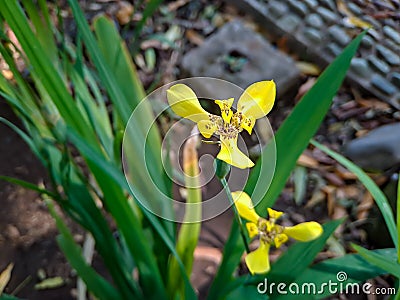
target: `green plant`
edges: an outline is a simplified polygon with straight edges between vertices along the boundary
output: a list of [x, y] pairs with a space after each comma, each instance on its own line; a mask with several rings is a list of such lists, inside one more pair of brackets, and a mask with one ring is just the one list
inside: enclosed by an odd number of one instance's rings
[[[13, 81], [0, 76], [0, 94], [13, 108], [23, 123], [25, 132], [5, 119], [0, 120], [15, 130], [26, 142], [48, 170], [50, 182], [44, 187], [6, 177], [1, 178], [41, 193], [57, 223], [60, 234], [57, 240], [68, 261], [85, 283], [91, 294], [100, 299], [196, 299], [196, 294], [189, 279], [199, 228], [199, 224], [184, 224], [178, 233], [174, 223], [153, 215], [143, 205], [146, 199], [152, 199], [168, 215], [173, 215], [173, 208], [169, 203], [161, 201], [149, 182], [149, 176], [139, 171], [149, 166], [151, 178], [166, 195], [172, 195], [171, 182], [161, 164], [161, 139], [149, 102], [144, 101], [145, 94], [127, 49], [112, 22], [104, 15], [96, 19], [91, 30], [76, 0], [68, 0], [78, 29], [75, 42], [71, 41], [52, 24], [46, 1], [38, 0], [37, 5], [32, 1], [0, 1], [0, 15], [17, 37], [18, 45], [8, 38], [5, 25], [1, 27], [0, 52], [13, 74]], [[346, 271], [351, 282], [359, 282], [393, 270], [376, 268], [368, 255], [380, 255], [382, 251], [346, 255], [310, 266], [341, 219], [324, 224], [324, 233], [316, 240], [291, 246], [272, 267], [266, 276], [234, 275], [244, 250], [237, 221], [233, 222], [231, 232], [224, 249], [223, 258], [208, 295], [208, 299], [237, 299], [244, 295], [254, 295], [255, 299], [268, 297], [257, 292], [257, 285], [266, 278], [277, 282], [294, 283], [308, 282], [321, 283], [327, 280], [336, 280], [338, 270]], [[255, 208], [260, 215], [265, 215], [266, 210], [273, 205], [301, 154], [318, 128], [329, 108], [333, 97], [339, 88], [363, 35], [356, 38], [324, 72], [313, 87], [296, 106], [277, 132], [275, 140], [277, 157], [275, 174], [271, 173], [271, 159], [275, 150], [273, 146], [267, 146], [251, 172], [245, 191], [260, 204]], [[80, 246], [73, 239], [70, 231], [54, 208], [55, 202], [71, 218], [94, 237], [96, 249], [112, 279], [108, 281], [86, 262]], [[129, 155], [125, 162], [130, 170], [135, 170], [129, 186], [122, 170], [121, 152], [123, 135], [132, 112], [139, 104], [143, 107], [140, 115], [132, 121], [134, 131], [127, 130]], [[398, 235], [392, 219], [383, 201], [377, 199], [393, 237]], [[185, 180], [189, 190], [188, 201], [194, 203], [201, 202], [199, 190], [192, 187], [190, 176]], [[30, 75], [26, 78], [22, 75], [13, 58], [13, 53], [18, 53], [25, 63]], [[192, 156], [187, 161], [187, 176], [198, 172]], [[255, 183], [261, 178], [269, 178], [273, 181], [268, 191], [265, 185]], [[148, 12], [154, 11], [157, 1], [150, 1]], [[311, 299], [325, 297], [329, 292], [316, 296], [310, 295]], [[268, 298], [281, 298], [284, 296], [271, 293]], [[108, 216], [112, 218], [116, 229], [111, 227]], [[146, 160], [140, 159], [146, 146]], [[200, 214], [195, 209], [186, 214]], [[394, 256], [393, 250], [387, 250], [388, 255]], [[115, 240], [114, 229], [120, 238]], [[77, 163], [83, 157], [85, 164]]]

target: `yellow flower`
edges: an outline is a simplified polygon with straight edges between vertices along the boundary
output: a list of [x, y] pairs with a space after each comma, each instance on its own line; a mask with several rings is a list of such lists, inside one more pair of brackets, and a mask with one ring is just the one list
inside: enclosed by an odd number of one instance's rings
[[183, 84], [176, 84], [167, 90], [167, 96], [169, 104], [174, 112], [181, 117], [189, 119], [196, 123], [200, 132], [205, 138], [209, 138], [214, 134], [219, 135], [221, 148], [216, 158], [224, 161], [233, 166], [244, 169], [255, 165], [244, 153], [240, 151], [237, 145], [238, 134], [245, 129], [251, 135], [256, 120], [263, 117], [269, 113], [273, 106], [276, 94], [276, 89], [274, 81], [261, 81], [250, 85], [239, 98], [236, 112], [232, 111], [233, 98], [225, 100], [215, 100], [221, 111], [221, 116], [211, 114], [202, 108], [196, 95], [191, 88]]
[[247, 266], [252, 274], [266, 273], [270, 270], [269, 255], [269, 250], [272, 245], [278, 248], [289, 239], [289, 237], [299, 241], [305, 242], [313, 240], [319, 237], [323, 231], [322, 226], [316, 222], [306, 222], [290, 227], [286, 227], [276, 224], [276, 220], [280, 218], [283, 213], [272, 209], [268, 207], [268, 220], [261, 217], [255, 212], [251, 199], [245, 192], [239, 191], [231, 193], [236, 207], [241, 217], [249, 221], [246, 225], [250, 238], [252, 238], [259, 234], [260, 244], [258, 249], [248, 254], [245, 259]]

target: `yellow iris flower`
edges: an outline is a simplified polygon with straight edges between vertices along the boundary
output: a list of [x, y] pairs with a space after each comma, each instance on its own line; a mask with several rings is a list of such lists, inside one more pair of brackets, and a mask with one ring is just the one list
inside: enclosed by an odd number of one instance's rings
[[246, 264], [252, 274], [261, 274], [270, 271], [269, 250], [272, 245], [278, 248], [289, 239], [289, 237], [299, 241], [305, 242], [313, 240], [317, 238], [322, 234], [323, 230], [322, 226], [316, 222], [306, 222], [290, 227], [285, 227], [274, 223], [284, 213], [268, 208], [269, 219], [267, 220], [259, 216], [255, 211], [253, 207], [252, 201], [246, 193], [241, 191], [231, 193], [236, 207], [241, 217], [249, 221], [246, 225], [250, 238], [252, 238], [259, 234], [260, 244], [258, 249], [248, 254], [245, 259]]
[[200, 132], [205, 138], [209, 138], [214, 134], [219, 135], [221, 148], [217, 156], [218, 159], [222, 160], [231, 165], [242, 169], [254, 166], [254, 163], [238, 148], [237, 143], [238, 135], [244, 128], [250, 135], [255, 124], [256, 120], [263, 117], [269, 113], [273, 106], [276, 94], [276, 87], [274, 81], [261, 81], [250, 85], [239, 98], [236, 113], [231, 110], [234, 99], [232, 98], [225, 100], [215, 100], [215, 103], [219, 105], [221, 112], [221, 116], [211, 114], [202, 108], [196, 95], [191, 88], [183, 84], [176, 84], [167, 90], [167, 96], [170, 107], [177, 115], [191, 120], [196, 123]]

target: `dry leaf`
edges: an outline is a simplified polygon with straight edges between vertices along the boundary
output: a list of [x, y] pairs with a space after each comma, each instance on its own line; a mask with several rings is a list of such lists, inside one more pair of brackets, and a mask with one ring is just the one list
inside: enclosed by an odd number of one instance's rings
[[296, 96], [295, 97], [295, 101], [298, 101], [304, 94], [310, 90], [315, 83], [317, 78], [311, 77], [305, 83], [301, 85]]
[[204, 40], [203, 36], [202, 36], [198, 33], [192, 29], [188, 29], [185, 34], [186, 38], [193, 44], [199, 46], [202, 44], [203, 44]]
[[134, 11], [133, 5], [129, 3], [130, 2], [122, 1], [118, 3], [118, 9], [115, 15], [120, 25], [124, 25], [130, 22]]
[[362, 220], [367, 218], [368, 216], [369, 210], [373, 207], [374, 203], [374, 201], [372, 195], [367, 191], [366, 191], [363, 196], [361, 203], [358, 205], [357, 210], [357, 220]]
[[297, 161], [297, 163], [298, 165], [310, 168], [317, 168], [319, 165], [318, 161], [312, 157], [308, 154], [306, 153], [302, 153]]
[[321, 69], [315, 64], [303, 61], [297, 61], [296, 64], [297, 68], [304, 74], [306, 75], [317, 76], [321, 73]]
[[6, 268], [0, 275], [0, 295], [2, 294], [9, 281], [11, 277], [11, 273], [14, 265], [13, 263], [10, 263]]

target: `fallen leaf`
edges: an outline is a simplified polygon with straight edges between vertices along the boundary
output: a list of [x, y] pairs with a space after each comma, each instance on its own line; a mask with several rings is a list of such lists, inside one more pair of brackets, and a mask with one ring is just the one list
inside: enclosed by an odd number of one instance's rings
[[188, 40], [193, 44], [199, 46], [203, 44], [204, 40], [203, 36], [202, 36], [198, 33], [192, 29], [187, 29], [185, 35]]
[[64, 279], [62, 277], [58, 276], [56, 277], [54, 277], [46, 279], [37, 284], [35, 284], [34, 288], [37, 290], [53, 289], [56, 288], [63, 286], [65, 283]]
[[317, 168], [319, 165], [318, 161], [312, 157], [311, 156], [311, 155], [306, 153], [302, 153], [297, 161], [297, 164], [304, 167], [313, 168]]
[[14, 265], [13, 263], [10, 263], [6, 268], [0, 275], [0, 295], [1, 295], [8, 283], [11, 277], [11, 273]]
[[370, 210], [373, 206], [374, 205], [374, 201], [372, 195], [367, 191], [366, 191], [363, 196], [361, 203], [357, 206], [357, 220], [362, 220], [367, 218]]
[[317, 76], [321, 73], [321, 69], [316, 64], [308, 62], [303, 61], [299, 61], [295, 63], [297, 67], [302, 73], [306, 75]]
[[317, 78], [311, 77], [305, 83], [301, 85], [296, 96], [295, 97], [295, 101], [298, 101], [304, 94], [310, 90], [315, 83]]
[[122, 25], [124, 25], [130, 22], [131, 21], [134, 10], [134, 8], [131, 3], [124, 1], [122, 1], [118, 3], [118, 9], [115, 15], [119, 24]]

